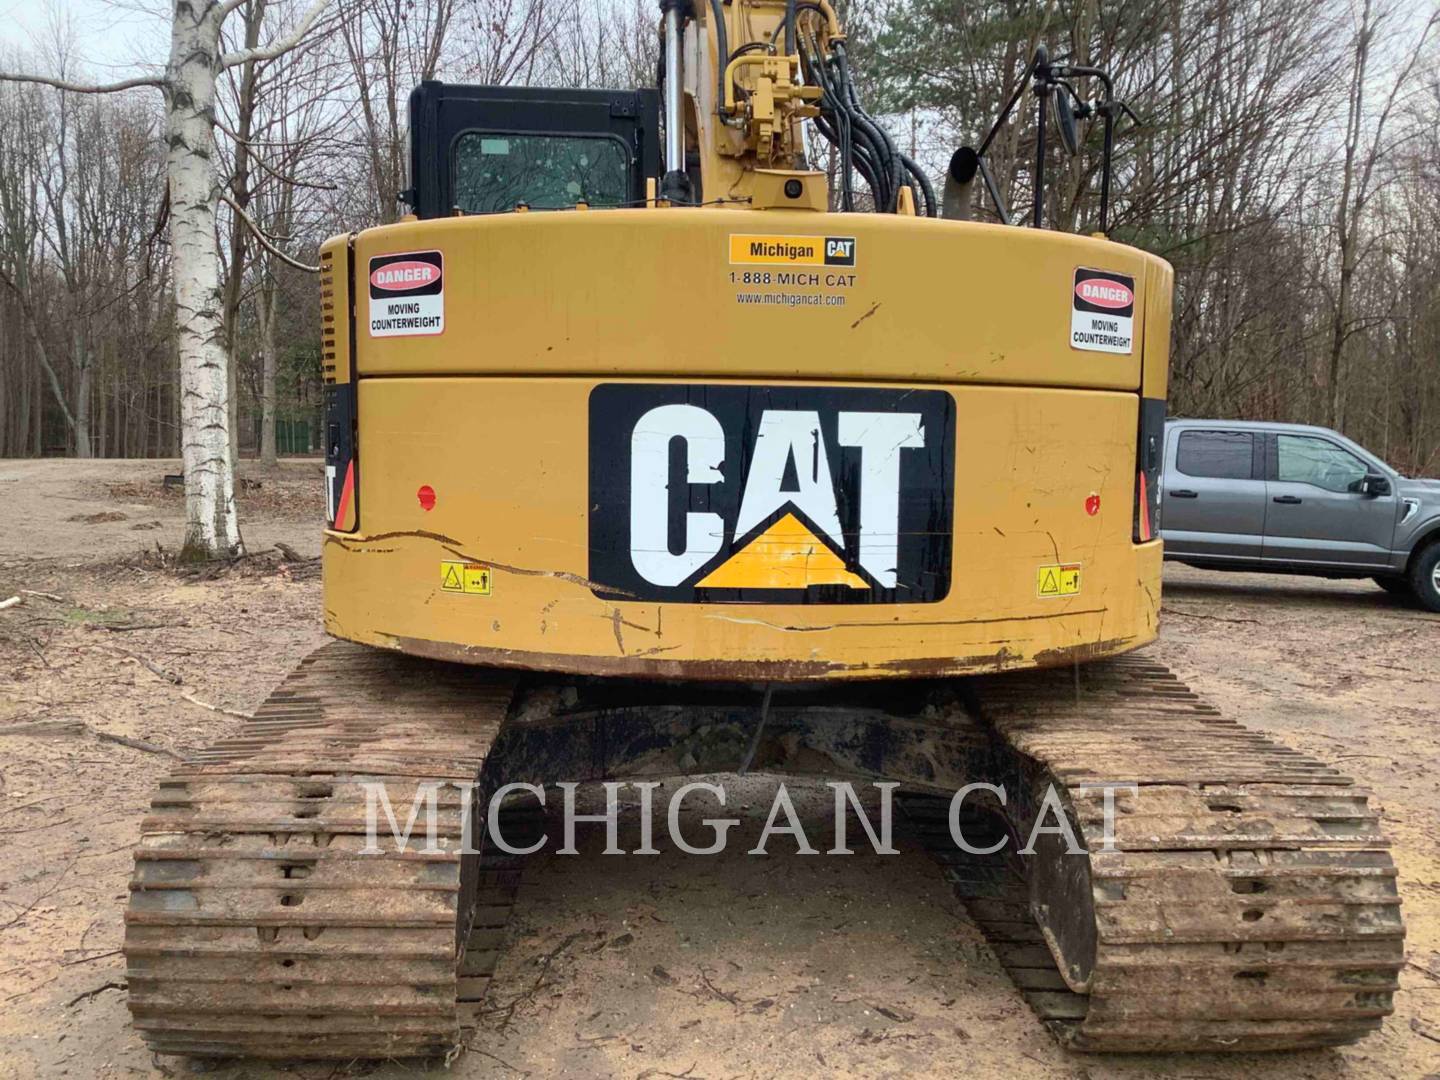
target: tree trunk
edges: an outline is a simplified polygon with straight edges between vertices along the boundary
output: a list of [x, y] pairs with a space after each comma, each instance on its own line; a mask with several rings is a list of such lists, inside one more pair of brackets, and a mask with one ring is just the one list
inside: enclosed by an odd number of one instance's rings
[[272, 277], [262, 290], [258, 307], [261, 322], [262, 342], [261, 425], [259, 455], [264, 465], [275, 465], [278, 461], [276, 432], [277, 380], [278, 359], [277, 355], [276, 322], [278, 291]]
[[168, 69], [167, 152], [181, 392], [181, 446], [186, 497], [187, 531], [183, 552], [186, 557], [200, 559], [243, 554], [235, 499], [234, 468], [229, 431], [229, 358], [226, 354], [219, 262], [213, 239], [218, 184], [214, 166], [213, 123], [220, 31], [225, 11], [217, 0], [177, 0]]
[[92, 362], [78, 322], [72, 332], [72, 365], [75, 382], [75, 399], [73, 432], [75, 457], [84, 459], [94, 457], [91, 435], [91, 416]]

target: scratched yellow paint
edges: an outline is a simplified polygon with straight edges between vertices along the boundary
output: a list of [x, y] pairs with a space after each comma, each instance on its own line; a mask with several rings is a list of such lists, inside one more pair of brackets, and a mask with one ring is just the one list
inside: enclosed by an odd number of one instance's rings
[[[405, 250], [443, 250], [445, 266], [445, 333], [428, 337], [367, 338], [369, 290], [355, 289], [358, 374], [557, 374], [639, 376], [802, 377], [885, 382], [971, 382], [1137, 389], [1144, 363], [1147, 395], [1164, 396], [1171, 270], [1162, 260], [1125, 245], [1067, 234], [977, 223], [878, 215], [669, 208], [451, 218], [399, 223], [356, 234], [354, 253], [362, 284], [369, 257]], [[1129, 357], [1075, 351], [1068, 345], [1074, 270], [1082, 265], [1133, 274], [1145, 309], [1135, 328], [1145, 345]], [[731, 235], [761, 231], [778, 235], [842, 235], [855, 241], [855, 266], [789, 268], [821, 276], [820, 285], [789, 288], [774, 276], [787, 268], [731, 265]], [[768, 290], [824, 294], [844, 299], [838, 306], [738, 305], [745, 270], [773, 271]], [[831, 275], [854, 283], [826, 287]]]
[[[737, 210], [672, 209], [512, 215], [403, 223], [357, 234], [352, 262], [362, 276], [370, 254], [438, 248], [445, 257], [445, 331], [430, 338], [368, 338], [365, 288], [356, 289], [354, 375], [359, 379], [358, 531], [325, 536], [326, 625], [332, 634], [377, 645], [474, 662], [605, 673], [744, 678], [882, 677], [1044, 665], [1126, 651], [1155, 637], [1160, 593], [1161, 544], [1131, 542], [1139, 395], [1164, 397], [1170, 310], [1169, 266], [1133, 249], [1100, 240], [979, 224], [912, 220], [882, 215], [811, 215]], [[590, 587], [588, 398], [599, 383], [672, 381], [918, 387], [950, 393], [955, 410], [953, 550], [950, 587], [943, 599], [928, 604], [691, 604], [605, 598]], [[842, 307], [742, 307], [736, 303], [728, 237], [743, 232], [854, 236], [856, 278]], [[1070, 294], [1077, 265], [1134, 273], [1139, 301], [1134, 356], [1081, 353], [1068, 348]], [[446, 593], [435, 569], [440, 561], [489, 567], [491, 592], [481, 601]], [[1055, 597], [1037, 593], [1036, 567], [1083, 565], [1083, 592]], [[427, 484], [437, 495], [427, 512], [416, 493]], [[1105, 508], [1092, 517], [1084, 507], [1092, 492]], [[344, 265], [344, 238], [328, 247]]]

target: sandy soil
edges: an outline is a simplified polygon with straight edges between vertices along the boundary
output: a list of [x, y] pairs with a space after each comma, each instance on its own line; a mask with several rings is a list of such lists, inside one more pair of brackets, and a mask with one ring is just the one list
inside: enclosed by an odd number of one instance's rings
[[[738, 842], [719, 858], [688, 857], [663, 844], [656, 858], [604, 857], [603, 832], [582, 834], [580, 855], [532, 860], [483, 1028], [448, 1073], [460, 1077], [566, 1076], [671, 1077], [931, 1076], [1251, 1078], [1383, 1078], [1440, 1075], [1440, 853], [1435, 842], [1440, 619], [1398, 604], [1371, 584], [1169, 570], [1163, 635], [1154, 652], [1227, 712], [1345, 768], [1377, 793], [1394, 839], [1410, 937], [1397, 1012], [1379, 1035], [1347, 1050], [1260, 1057], [1086, 1057], [1063, 1053], [1028, 1012], [930, 860], [910, 846], [897, 857], [804, 858], [781, 836], [766, 857], [747, 856]], [[175, 462], [0, 462], [0, 599], [19, 593], [24, 603], [0, 613], [0, 1076], [413, 1077], [415, 1064], [267, 1067], [152, 1058], [127, 1024], [119, 947], [132, 844], [151, 789], [181, 750], [207, 744], [241, 722], [223, 711], [250, 711], [297, 660], [320, 643], [318, 554], [319, 464], [304, 461], [246, 473], [245, 536], [258, 555], [220, 573], [181, 573], [167, 559], [181, 539], [181, 502], [159, 482]], [[759, 835], [775, 782], [751, 777], [730, 787], [744, 798], [740, 835]], [[798, 800], [816, 846], [826, 836], [824, 793], [803, 789]], [[292, 562], [272, 549], [278, 540], [301, 557]]]

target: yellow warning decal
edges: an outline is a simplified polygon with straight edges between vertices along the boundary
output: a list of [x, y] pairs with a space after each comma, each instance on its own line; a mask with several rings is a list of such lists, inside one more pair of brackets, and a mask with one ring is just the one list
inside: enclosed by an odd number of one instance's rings
[[780, 235], [733, 234], [729, 236], [729, 260], [731, 264], [752, 265], [787, 265], [854, 266], [856, 259], [856, 241], [854, 237], [796, 236]]
[[803, 589], [810, 586], [835, 584], [857, 589], [869, 589], [868, 583], [847, 569], [840, 557], [791, 514], [787, 513], [697, 584], [699, 588]]
[[442, 561], [440, 565], [441, 587], [444, 591], [477, 595], [490, 595], [492, 586], [492, 569], [482, 564]]
[[1036, 595], [1041, 598], [1048, 598], [1078, 595], [1081, 590], [1081, 566], [1077, 564], [1040, 566], [1036, 571]]

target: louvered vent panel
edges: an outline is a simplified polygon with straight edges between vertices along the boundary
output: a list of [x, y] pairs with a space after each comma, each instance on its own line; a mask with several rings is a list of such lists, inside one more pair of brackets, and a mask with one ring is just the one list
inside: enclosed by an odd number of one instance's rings
[[325, 383], [330, 384], [337, 382], [337, 370], [339, 359], [339, 348], [338, 341], [340, 332], [337, 311], [337, 295], [335, 251], [327, 246], [321, 253], [320, 269], [321, 303], [321, 339], [322, 371]]

